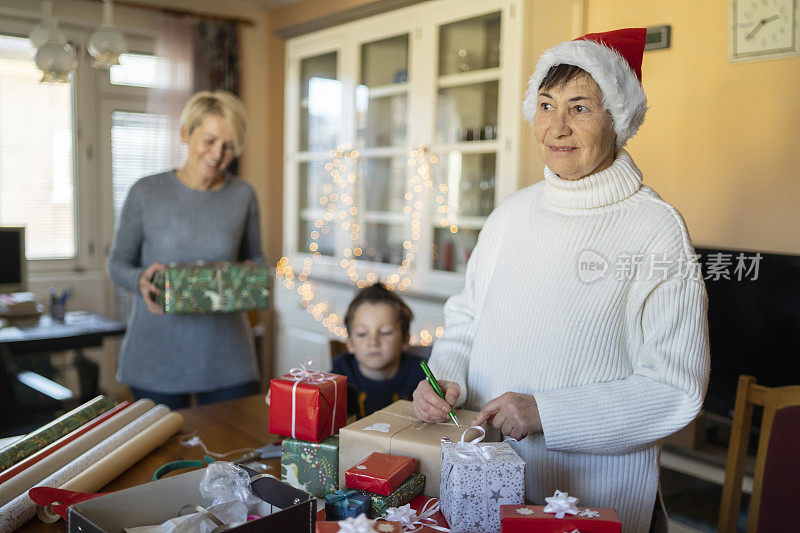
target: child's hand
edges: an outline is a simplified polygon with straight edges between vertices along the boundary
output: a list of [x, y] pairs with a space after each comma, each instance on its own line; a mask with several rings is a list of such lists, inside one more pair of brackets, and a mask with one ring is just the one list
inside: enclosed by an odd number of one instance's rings
[[456, 382], [440, 381], [438, 383], [445, 393], [446, 401], [439, 397], [433, 389], [427, 380], [422, 380], [416, 389], [413, 394], [413, 405], [416, 416], [421, 420], [427, 422], [443, 422], [448, 420], [448, 414], [457, 400], [460, 394], [460, 387]]

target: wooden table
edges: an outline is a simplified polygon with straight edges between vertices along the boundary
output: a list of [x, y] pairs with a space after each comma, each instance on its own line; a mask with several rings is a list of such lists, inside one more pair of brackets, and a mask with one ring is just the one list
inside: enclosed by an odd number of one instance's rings
[[[201, 460], [205, 453], [201, 447], [187, 447], [180, 444], [180, 437], [195, 431], [211, 452], [222, 453], [239, 448], [249, 447], [256, 448], [267, 444], [279, 438], [268, 433], [268, 407], [265, 403], [263, 393], [246, 398], [191, 408], [178, 411], [184, 416], [185, 421], [183, 429], [172, 438], [97, 492], [116, 491], [152, 481], [152, 477], [156, 469], [168, 462], [178, 460]], [[17, 531], [24, 532], [65, 533], [66, 525], [63, 519], [54, 524], [46, 524], [35, 518]], [[276, 458], [264, 462], [272, 468], [265, 472], [280, 477], [280, 460]], [[228, 458], [233, 459], [243, 454], [235, 454]]]

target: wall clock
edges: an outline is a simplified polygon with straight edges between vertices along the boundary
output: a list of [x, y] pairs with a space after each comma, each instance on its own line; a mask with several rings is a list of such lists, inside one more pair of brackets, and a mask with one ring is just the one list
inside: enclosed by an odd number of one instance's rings
[[730, 17], [730, 60], [734, 62], [790, 56], [800, 54], [800, 41], [798, 17], [798, 4], [800, 0], [731, 0]]

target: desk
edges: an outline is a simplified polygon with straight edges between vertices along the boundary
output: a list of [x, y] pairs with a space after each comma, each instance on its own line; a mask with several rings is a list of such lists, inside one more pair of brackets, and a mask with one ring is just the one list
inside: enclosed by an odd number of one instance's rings
[[79, 312], [66, 313], [64, 323], [52, 320], [50, 316], [42, 315], [37, 324], [28, 326], [12, 326], [0, 328], [0, 404], [10, 407], [3, 410], [7, 415], [0, 414], [0, 422], [8, 422], [3, 418], [12, 416], [20, 407], [13, 393], [11, 381], [18, 380], [46, 395], [61, 400], [71, 399], [72, 395], [61, 386], [40, 375], [31, 372], [20, 373], [14, 358], [35, 353], [69, 350], [74, 350], [76, 355], [73, 364], [78, 370], [81, 384], [80, 399], [87, 399], [97, 395], [97, 365], [83, 356], [82, 348], [100, 346], [105, 337], [123, 335], [126, 329], [126, 325], [93, 313]]
[[[196, 430], [210, 451], [223, 452], [245, 447], [259, 447], [274, 441], [277, 437], [268, 433], [268, 408], [264, 401], [264, 394], [257, 394], [246, 398], [191, 408], [177, 411], [184, 416], [185, 424], [180, 432], [98, 492], [116, 491], [152, 481], [152, 476], [157, 468], [168, 462], [178, 460], [202, 460], [204, 453], [200, 447], [187, 447], [180, 445], [179, 436]], [[54, 524], [46, 524], [35, 518], [17, 531], [29, 533], [65, 533], [67, 524], [61, 520]], [[280, 477], [280, 459], [276, 458], [264, 462], [272, 467], [265, 472]]]

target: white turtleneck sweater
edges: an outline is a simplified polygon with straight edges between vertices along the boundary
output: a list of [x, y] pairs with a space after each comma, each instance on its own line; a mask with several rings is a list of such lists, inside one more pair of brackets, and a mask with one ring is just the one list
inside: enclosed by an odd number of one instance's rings
[[[446, 329], [434, 345], [430, 366], [439, 379], [459, 382], [462, 392], [458, 402], [478, 411], [490, 400], [510, 391], [535, 395], [544, 433], [527, 437], [514, 446], [527, 464], [526, 500], [541, 504], [558, 489], [579, 498], [581, 507], [614, 507], [622, 519], [624, 532], [648, 531], [658, 486], [660, 440], [683, 427], [695, 417], [701, 407], [709, 375], [709, 349], [706, 318], [707, 300], [703, 280], [694, 274], [697, 264], [684, 222], [678, 212], [642, 183], [642, 175], [627, 152], [620, 149], [611, 167], [577, 181], [564, 180], [545, 168], [545, 180], [522, 190], [505, 200], [488, 218], [467, 267], [465, 290], [449, 299], [445, 307]], [[588, 263], [593, 261], [600, 270], [589, 270]]]

